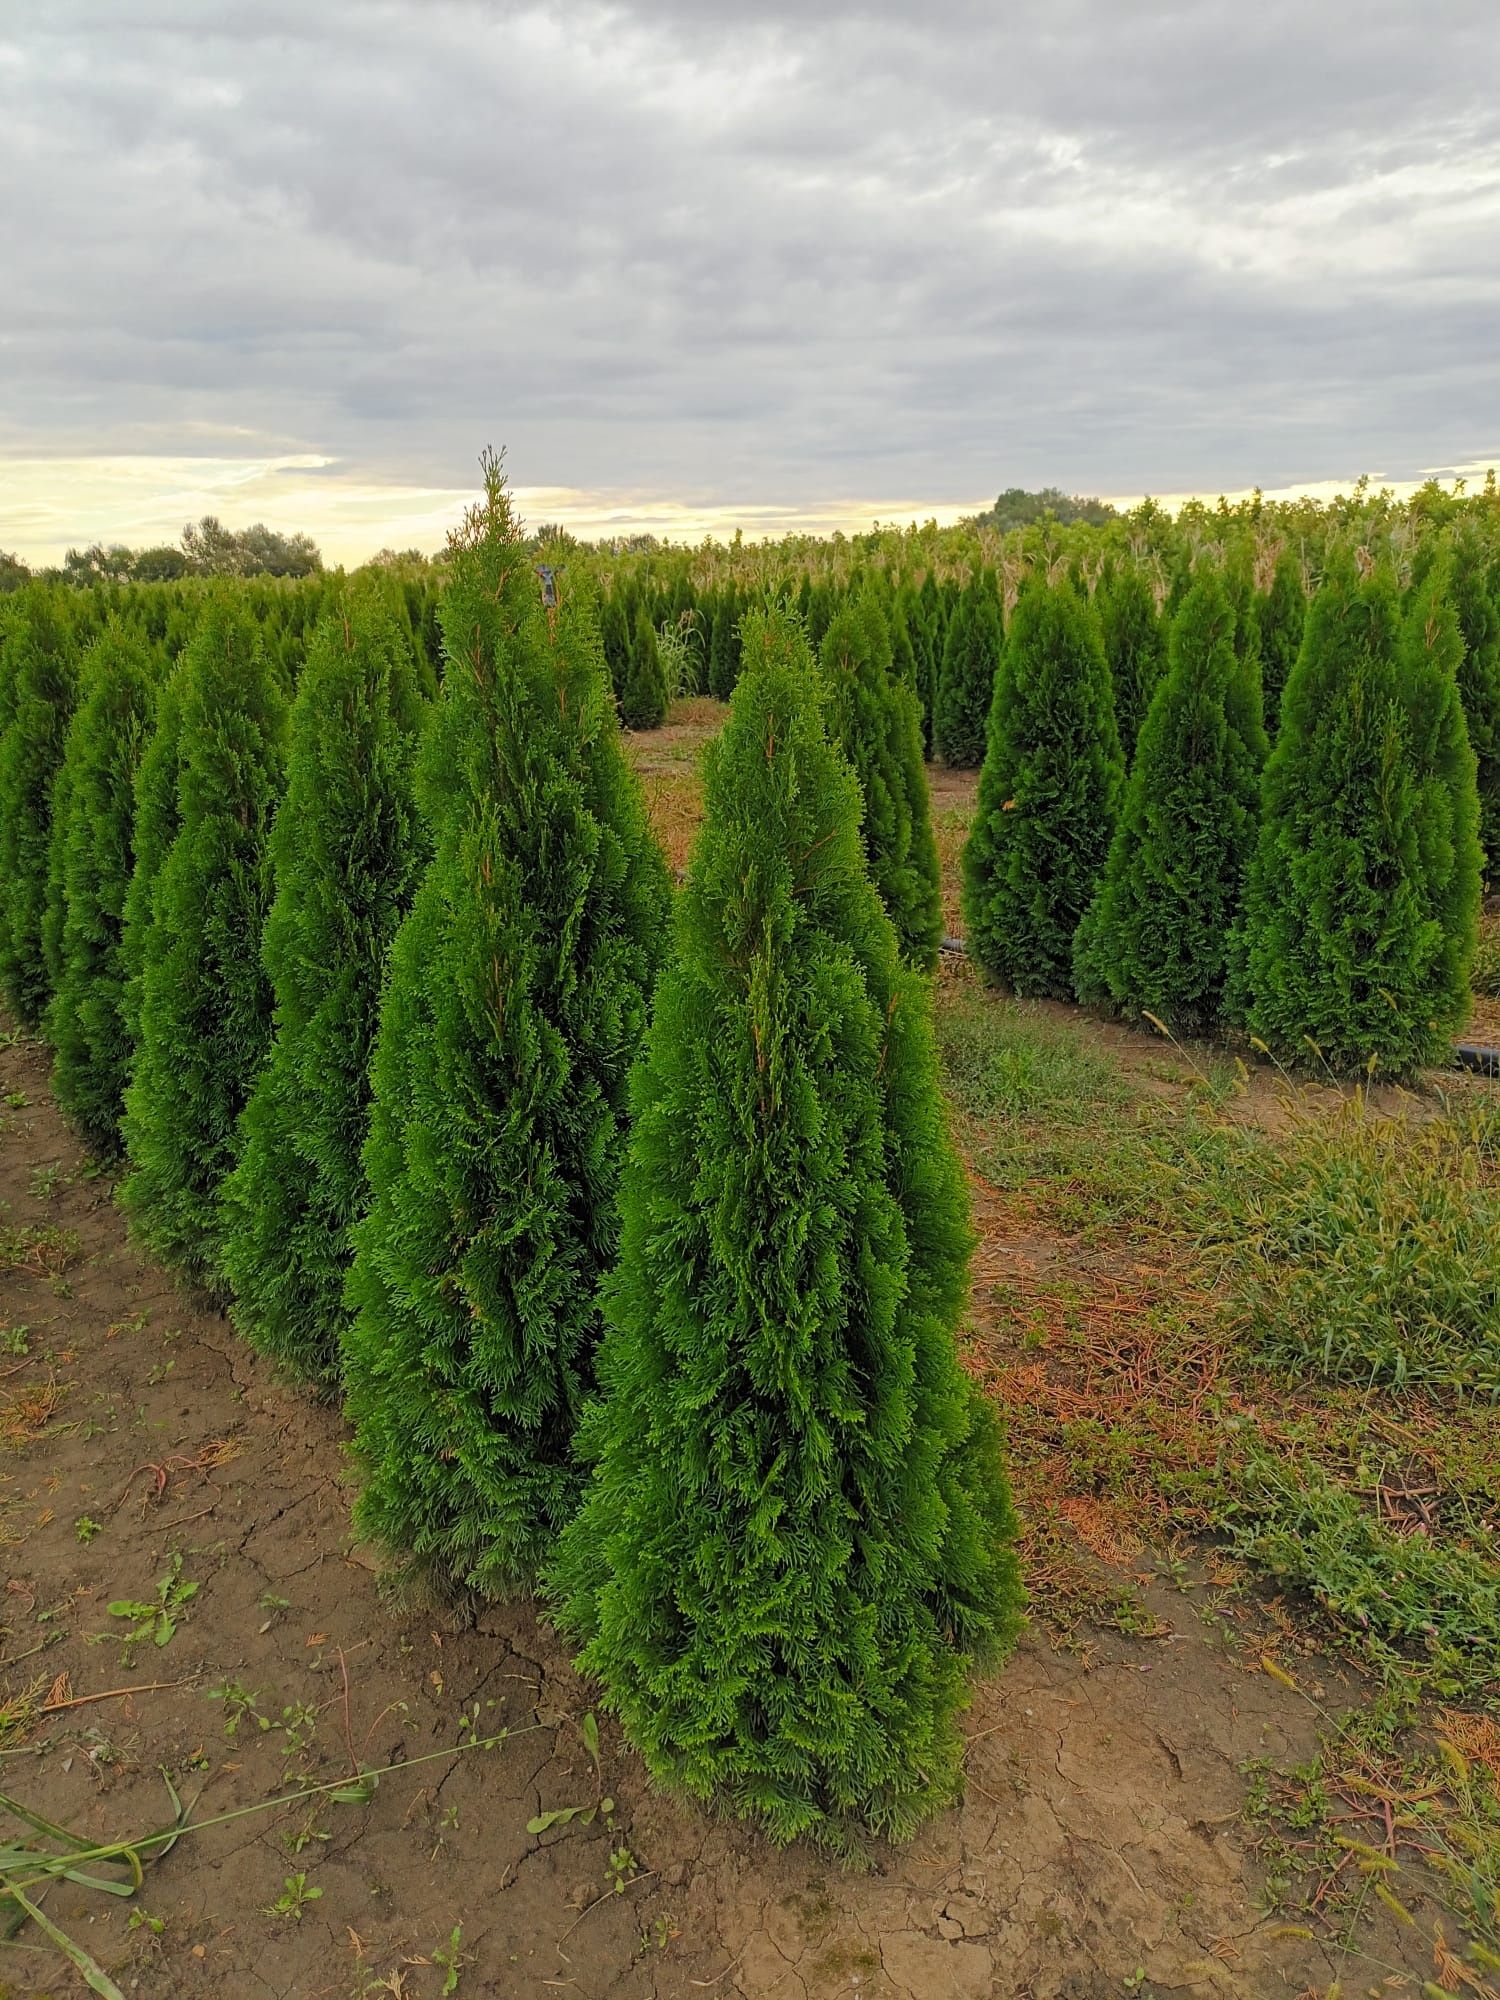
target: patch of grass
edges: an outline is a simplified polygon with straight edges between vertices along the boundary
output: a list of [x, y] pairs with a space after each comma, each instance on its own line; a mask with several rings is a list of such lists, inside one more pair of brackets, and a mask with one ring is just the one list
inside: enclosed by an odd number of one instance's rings
[[1500, 916], [1486, 916], [1481, 923], [1479, 942], [1471, 980], [1472, 990], [1476, 996], [1491, 999], [1500, 998]]
[[77, 1258], [81, 1245], [76, 1231], [50, 1226], [25, 1225], [21, 1226], [0, 1226], [0, 1275], [21, 1271], [51, 1277], [60, 1276]]
[[1500, 1399], [1500, 1104], [1483, 1095], [1446, 1106], [1441, 1115], [1420, 1121], [1375, 1117], [1358, 1098], [1330, 1123], [1306, 1125], [1280, 1152], [1262, 1147], [1254, 1175], [1242, 1178], [1222, 1218], [1231, 1271], [1259, 1352], [1274, 1364], [1358, 1384], [1423, 1385]]

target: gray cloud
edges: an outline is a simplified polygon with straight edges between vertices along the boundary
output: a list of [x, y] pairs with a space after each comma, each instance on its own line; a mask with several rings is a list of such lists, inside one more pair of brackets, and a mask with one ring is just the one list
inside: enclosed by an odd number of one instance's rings
[[512, 6], [452, 0], [325, 0], [306, 6], [9, 0], [0, 15], [0, 455], [323, 452], [366, 480], [467, 485], [480, 442], [506, 439], [519, 481], [732, 502], [871, 496], [964, 500], [1017, 481], [1117, 492], [1272, 485], [1371, 467], [1395, 474], [1500, 450], [1500, 43], [1491, 0], [1296, 1], [1032, 0], [1012, 6], [785, 5]]

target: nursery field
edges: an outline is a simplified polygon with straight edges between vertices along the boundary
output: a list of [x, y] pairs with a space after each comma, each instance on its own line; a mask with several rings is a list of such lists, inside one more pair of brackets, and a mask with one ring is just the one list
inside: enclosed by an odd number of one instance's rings
[[[8, 1027], [0, 1057], [0, 1462], [0, 1794], [93, 1846], [182, 1827], [171, 1850], [78, 1867], [36, 1894], [54, 1938], [33, 1923], [0, 1951], [0, 1995], [83, 1994], [71, 1939], [129, 1993], [315, 1999], [484, 1994], [909, 2000], [1190, 1995], [1488, 1995], [1500, 1988], [1500, 1562], [1500, 1382], [1479, 1379], [1461, 1332], [1484, 1322], [1500, 1236], [1500, 1097], [1457, 1073], [1357, 1100], [1053, 1005], [1016, 1003], [948, 964], [936, 992], [945, 1083], [981, 1235], [963, 1360], [1005, 1413], [1032, 1620], [1014, 1656], [974, 1688], [962, 1805], [850, 1868], [661, 1797], [529, 1601], [489, 1606], [470, 1627], [384, 1600], [373, 1554], [351, 1537], [340, 1417], [296, 1388], [128, 1242], [123, 1217], [50, 1099], [47, 1050]], [[702, 702], [632, 742], [657, 832], [679, 868], [699, 814], [699, 757], [723, 710]], [[1442, 1306], [1456, 1346], [1429, 1340], [1400, 1388], [1367, 1389], [1370, 1324], [1398, 1340], [1413, 1298]], [[975, 774], [932, 774], [948, 930]], [[1290, 1349], [1323, 1344], [1325, 1373], [1289, 1372]]]

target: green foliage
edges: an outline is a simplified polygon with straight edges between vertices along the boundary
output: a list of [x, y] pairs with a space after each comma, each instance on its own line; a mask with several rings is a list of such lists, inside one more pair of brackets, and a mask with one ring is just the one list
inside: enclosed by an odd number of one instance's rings
[[1330, 1126], [1307, 1130], [1269, 1156], [1245, 1185], [1236, 1217], [1232, 1264], [1254, 1336], [1265, 1357], [1300, 1374], [1313, 1370], [1342, 1381], [1451, 1389], [1500, 1401], [1500, 1107], [1477, 1098], [1420, 1123], [1375, 1118], [1359, 1102]]
[[1051, 520], [1063, 525], [1080, 521], [1099, 526], [1115, 518], [1117, 511], [1111, 504], [1094, 497], [1071, 495], [1054, 486], [1034, 491], [1013, 487], [1002, 492], [991, 508], [973, 519], [976, 526], [989, 526], [1004, 532], [1020, 526]]
[[1417, 597], [1402, 633], [1393, 584], [1378, 573], [1360, 582], [1347, 559], [1335, 565], [1309, 612], [1305, 642], [1283, 699], [1281, 731], [1265, 770], [1261, 830], [1248, 875], [1244, 914], [1235, 944], [1236, 985], [1249, 1031], [1280, 1057], [1305, 1060], [1311, 1048], [1334, 1071], [1403, 1074], [1440, 1057], [1468, 1011], [1468, 979], [1479, 896], [1473, 767], [1456, 689], [1457, 631], [1437, 572]]
[[1472, 747], [1478, 760], [1478, 790], [1480, 805], [1480, 838], [1490, 879], [1500, 879], [1500, 562], [1477, 534], [1471, 530], [1457, 532], [1452, 538], [1450, 590], [1465, 648], [1457, 676]]
[[679, 907], [676, 957], [662, 976], [635, 1085], [620, 1259], [608, 1290], [601, 1390], [579, 1442], [595, 1473], [552, 1574], [562, 1620], [655, 1777], [762, 1820], [777, 1841], [806, 1833], [841, 1844], [863, 1826], [900, 1838], [958, 1791], [963, 1744], [956, 1726], [970, 1657], [1005, 1647], [1017, 1626], [1020, 1590], [1011, 1541], [1015, 1529], [992, 1410], [955, 1359], [971, 1241], [964, 1176], [944, 1130], [926, 983], [905, 969], [862, 860], [855, 779], [824, 738], [802, 633], [787, 613], [758, 613], [744, 622], [744, 669], [724, 732], [706, 754], [706, 818]]
[[716, 699], [727, 701], [732, 694], [740, 669], [740, 647], [739, 624], [741, 608], [732, 586], [720, 601], [715, 614], [709, 653], [707, 686], [710, 694]]
[[1127, 766], [1134, 755], [1136, 740], [1167, 662], [1167, 640], [1148, 575], [1138, 564], [1122, 567], [1099, 592], [1096, 601], [1112, 684], [1116, 721]]
[[1024, 591], [1016, 605], [995, 689], [974, 823], [963, 856], [963, 905], [970, 954], [986, 972], [1026, 996], [1071, 994], [1074, 933], [1093, 896], [1115, 825], [1124, 778], [1108, 668], [1093, 610], [1070, 584], [1052, 588], [1037, 580]]
[[68, 727], [77, 692], [70, 634], [48, 592], [33, 589], [9, 620], [5, 645], [6, 719], [0, 742], [0, 986], [19, 1018], [29, 1028], [40, 1024], [53, 989], [44, 946], [54, 786], [63, 762]]
[[650, 730], [660, 726], [665, 716], [668, 698], [667, 680], [656, 632], [643, 606], [637, 610], [625, 682], [620, 697], [620, 714], [625, 725], [632, 730]]
[[139, 642], [113, 627], [90, 650], [81, 673], [82, 698], [69, 730], [67, 803], [53, 847], [60, 867], [62, 912], [58, 976], [46, 1023], [55, 1054], [53, 1085], [58, 1100], [92, 1149], [106, 1157], [118, 1151], [124, 1095], [135, 1048], [125, 1012], [124, 907], [134, 867], [135, 781], [155, 709], [155, 674]]
[[1282, 694], [1294, 666], [1301, 646], [1306, 620], [1307, 602], [1302, 555], [1289, 543], [1278, 556], [1268, 592], [1256, 607], [1259, 636], [1263, 700], [1266, 729], [1273, 739], [1278, 730]]
[[1135, 1014], [1151, 1013], [1175, 1029], [1200, 1034], [1220, 1015], [1228, 971], [1228, 941], [1257, 829], [1260, 773], [1265, 751], [1253, 681], [1235, 697], [1235, 683], [1248, 678], [1233, 644], [1234, 617], [1218, 574], [1200, 571], [1172, 626], [1168, 672], [1152, 700], [1138, 744], [1120, 818], [1097, 892], [1074, 941], [1076, 991], [1087, 1002], [1109, 1001]]
[[355, 1521], [411, 1581], [439, 1594], [458, 1588], [494, 1595], [526, 1584], [575, 1506], [579, 1477], [570, 1452], [575, 1413], [592, 1380], [599, 1277], [617, 1250], [616, 1180], [625, 1143], [626, 1077], [642, 1034], [670, 904], [665, 864], [650, 835], [639, 785], [624, 757], [587, 596], [572, 592], [549, 624], [496, 460], [485, 458], [486, 496], [452, 540], [442, 615], [450, 667], [418, 761], [419, 796], [434, 852], [395, 944], [373, 1061], [371, 1133], [364, 1157], [372, 1204], [356, 1230], [344, 1351], [347, 1402], [362, 1485]]
[[121, 1005], [123, 1023], [132, 1048], [139, 1044], [144, 968], [156, 881], [179, 827], [178, 777], [186, 655], [158, 688], [150, 729], [133, 784], [132, 870], [124, 898], [121, 939], [121, 963], [124, 982]]
[[154, 882], [143, 955], [139, 1046], [125, 1101], [124, 1134], [130, 1169], [120, 1194], [144, 1243], [200, 1283], [220, 1277], [220, 1190], [237, 1152], [237, 1124], [270, 1036], [271, 994], [260, 960], [261, 934], [272, 891], [267, 838], [283, 780], [286, 709], [256, 632], [228, 593], [209, 602], [183, 662], [177, 786], [178, 828]]
[[274, 1040], [241, 1119], [239, 1159], [223, 1191], [222, 1265], [232, 1291], [234, 1322], [256, 1345], [297, 1371], [326, 1383], [336, 1380], [352, 1227], [367, 1203], [361, 1155], [368, 1120], [369, 1064], [389, 948], [426, 856], [415, 824], [411, 769], [421, 707], [409, 649], [376, 595], [365, 591], [324, 622], [311, 644], [292, 713], [287, 787], [270, 835], [276, 894], [265, 927], [262, 958], [275, 995]]
[[993, 578], [977, 571], [963, 589], [942, 636], [934, 695], [933, 740], [934, 754], [950, 767], [975, 768], [985, 755], [986, 727], [1003, 647], [1003, 630], [1000, 605]]
[[907, 962], [930, 971], [936, 966], [943, 931], [938, 857], [932, 827], [916, 697], [910, 685], [894, 677], [889, 629], [874, 596], [866, 594], [846, 604], [831, 623], [822, 643], [820, 662], [829, 693], [827, 716], [830, 736], [847, 757], [859, 781], [863, 805], [861, 829], [867, 865]]

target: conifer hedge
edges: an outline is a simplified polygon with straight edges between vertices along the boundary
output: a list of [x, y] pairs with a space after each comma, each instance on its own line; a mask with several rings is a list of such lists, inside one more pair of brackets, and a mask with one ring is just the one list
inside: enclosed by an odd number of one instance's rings
[[969, 954], [985, 971], [1025, 996], [1067, 996], [1072, 992], [1074, 935], [1092, 899], [1112, 837], [1124, 778], [1107, 662], [1093, 608], [1070, 583], [1051, 587], [1038, 577], [1025, 588], [1016, 604], [996, 686], [974, 820], [962, 859], [962, 894]]
[[1205, 569], [1187, 592], [1172, 627], [1168, 670], [1148, 708], [1103, 875], [1075, 942], [1075, 985], [1084, 1002], [1108, 1001], [1134, 1014], [1151, 1013], [1175, 1030], [1200, 1034], [1215, 1025], [1222, 1011], [1229, 967], [1228, 944], [1257, 830], [1260, 776], [1266, 749], [1253, 673], [1234, 648], [1234, 615], [1219, 574]]
[[230, 1286], [234, 1323], [263, 1351], [325, 1385], [336, 1382], [352, 1228], [367, 1204], [361, 1155], [368, 1121], [369, 1064], [389, 948], [425, 858], [425, 840], [415, 823], [412, 765], [422, 705], [409, 647], [374, 592], [364, 591], [323, 622], [310, 645], [292, 711], [287, 786], [270, 834], [275, 894], [265, 927], [262, 959], [276, 999], [272, 1045], [241, 1118], [239, 1159], [223, 1190], [222, 1265]]
[[433, 854], [395, 941], [373, 1059], [371, 1130], [364, 1158], [371, 1205], [356, 1230], [343, 1361], [361, 1488], [355, 1519], [403, 1580], [433, 1593], [500, 1594], [528, 1583], [577, 1503], [574, 1416], [593, 1379], [598, 1279], [617, 1251], [617, 1176], [625, 1142], [626, 1074], [636, 1054], [667, 927], [670, 892], [665, 864], [647, 824], [640, 784], [625, 758], [588, 601], [573, 591], [553, 618], [545, 613], [497, 460], [485, 457], [486, 496], [450, 543], [450, 575], [441, 610], [448, 659], [443, 693], [418, 757], [418, 794]]
[[1279, 727], [1281, 696], [1300, 650], [1306, 619], [1307, 604], [1302, 558], [1298, 549], [1289, 544], [1278, 555], [1267, 594], [1258, 606], [1260, 660], [1265, 727], [1273, 739]]
[[939, 865], [922, 754], [919, 711], [914, 689], [894, 675], [890, 632], [878, 602], [868, 592], [849, 603], [835, 616], [823, 639], [819, 660], [828, 689], [827, 718], [830, 736], [854, 768], [863, 801], [862, 840], [871, 877], [894, 927], [906, 962], [930, 971], [936, 966], [943, 933]]
[[89, 650], [80, 675], [82, 698], [69, 729], [67, 803], [55, 829], [61, 911], [57, 978], [45, 1025], [56, 1056], [52, 1082], [58, 1101], [93, 1151], [106, 1158], [118, 1152], [124, 1096], [134, 1054], [134, 1040], [125, 1010], [124, 907], [134, 868], [136, 775], [151, 729], [156, 700], [155, 669], [140, 642], [114, 626]]
[[626, 673], [619, 704], [621, 717], [627, 727], [633, 730], [648, 730], [658, 728], [664, 720], [667, 706], [667, 684], [657, 633], [643, 606], [637, 610]]
[[1105, 651], [1110, 668], [1117, 727], [1127, 768], [1134, 753], [1136, 740], [1167, 662], [1167, 641], [1149, 578], [1141, 567], [1131, 564], [1120, 569], [1099, 591], [1097, 600]]
[[0, 743], [0, 987], [23, 1025], [39, 1027], [52, 993], [46, 937], [54, 787], [63, 764], [68, 728], [77, 693], [72, 637], [50, 595], [32, 588], [23, 607], [13, 615], [7, 637], [7, 717]]
[[978, 570], [964, 586], [943, 634], [936, 681], [933, 738], [934, 754], [950, 767], [973, 768], [980, 766], [985, 753], [987, 719], [990, 712], [1004, 640], [1000, 603], [993, 579]]
[[600, 1391], [580, 1440], [593, 1477], [551, 1574], [561, 1621], [655, 1777], [762, 1820], [777, 1841], [807, 1833], [838, 1844], [865, 1827], [900, 1838], [958, 1791], [963, 1744], [956, 1724], [971, 1660], [1010, 1643], [1020, 1604], [1011, 1508], [992, 1409], [955, 1358], [971, 1241], [964, 1177], [946, 1133], [925, 983], [906, 970], [863, 863], [854, 777], [825, 740], [803, 638], [786, 613], [758, 613], [744, 622], [744, 669], [723, 734], [705, 755], [706, 817], [679, 906], [675, 956], [662, 977], [636, 1082], [619, 1262], [609, 1285]]
[[1236, 983], [1246, 1026], [1274, 1055], [1305, 1063], [1312, 1054], [1336, 1072], [1402, 1075], [1443, 1056], [1465, 1016], [1479, 893], [1475, 768], [1456, 684], [1462, 644], [1440, 573], [1429, 579], [1412, 606], [1403, 632], [1394, 582], [1380, 571], [1359, 581], [1351, 557], [1339, 556], [1310, 608], [1303, 647], [1284, 694], [1280, 734], [1265, 770], [1261, 824], [1236, 943]]
[[183, 661], [177, 753], [177, 830], [152, 884], [142, 957], [138, 1046], [125, 1102], [123, 1129], [130, 1170], [119, 1193], [141, 1238], [155, 1253], [199, 1283], [217, 1285], [220, 1277], [220, 1192], [237, 1153], [237, 1123], [269, 1040], [272, 995], [260, 960], [261, 934], [272, 891], [267, 838], [283, 782], [286, 706], [255, 625], [243, 616], [236, 595], [226, 592], [208, 602]]

